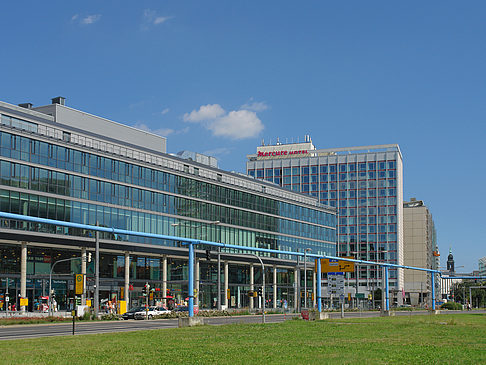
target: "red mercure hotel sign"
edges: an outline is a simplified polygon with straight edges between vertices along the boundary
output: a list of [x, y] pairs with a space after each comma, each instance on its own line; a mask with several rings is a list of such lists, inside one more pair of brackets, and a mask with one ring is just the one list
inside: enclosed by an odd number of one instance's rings
[[283, 150], [279, 151], [272, 151], [266, 152], [258, 151], [257, 157], [268, 157], [287, 156], [289, 155], [293, 157], [293, 155], [308, 154], [308, 150]]

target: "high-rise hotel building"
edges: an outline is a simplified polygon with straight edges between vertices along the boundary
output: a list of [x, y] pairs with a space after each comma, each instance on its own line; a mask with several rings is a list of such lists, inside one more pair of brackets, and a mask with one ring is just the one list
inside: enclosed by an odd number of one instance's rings
[[[354, 256], [359, 259], [399, 264], [403, 264], [403, 177], [402, 156], [398, 145], [394, 144], [340, 148], [316, 149], [308, 135], [303, 143], [280, 143], [257, 147], [257, 153], [248, 155], [247, 174], [260, 180], [264, 180], [297, 192], [301, 192], [317, 198], [321, 203], [338, 208], [338, 255], [343, 256]], [[382, 272], [378, 267], [361, 265], [358, 270], [359, 292], [369, 292], [381, 286]], [[404, 284], [403, 270], [390, 270], [390, 283], [393, 296], [401, 302], [401, 295]], [[356, 280], [351, 280], [349, 285], [355, 285]]]

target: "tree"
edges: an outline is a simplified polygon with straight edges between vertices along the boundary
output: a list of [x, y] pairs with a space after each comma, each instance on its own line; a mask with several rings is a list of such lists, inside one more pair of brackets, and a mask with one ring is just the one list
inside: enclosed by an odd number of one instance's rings
[[[486, 281], [479, 282], [473, 279], [467, 279], [460, 283], [455, 283], [452, 288], [454, 295], [454, 302], [465, 304], [469, 302], [469, 288], [476, 286], [486, 286]], [[486, 288], [472, 288], [471, 293], [472, 305], [475, 307], [482, 307], [486, 306]]]

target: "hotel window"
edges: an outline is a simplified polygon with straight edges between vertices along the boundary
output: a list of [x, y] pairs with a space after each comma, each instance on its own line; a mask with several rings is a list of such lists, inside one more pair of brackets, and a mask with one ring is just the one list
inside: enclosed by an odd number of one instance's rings
[[328, 166], [326, 165], [320, 165], [320, 173], [322, 174], [326, 174], [328, 171]]

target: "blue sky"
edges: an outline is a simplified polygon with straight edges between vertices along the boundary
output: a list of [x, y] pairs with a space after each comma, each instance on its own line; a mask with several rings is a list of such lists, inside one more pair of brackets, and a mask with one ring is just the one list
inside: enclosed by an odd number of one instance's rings
[[61, 95], [66, 97], [68, 106], [131, 125], [135, 125], [168, 136], [168, 153], [188, 149], [217, 156], [223, 169], [245, 171], [246, 154], [254, 153], [261, 141], [295, 140], [309, 133], [318, 148], [398, 143], [404, 156], [404, 197], [423, 199], [432, 211], [437, 228], [443, 266], [450, 246], [461, 272], [477, 269], [479, 257], [486, 256], [485, 205], [486, 165], [483, 158], [486, 114], [486, 3], [482, 1], [455, 2], [451, 1], [349, 1], [343, 2], [309, 1], [18, 1], [3, 3], [0, 29], [2, 36], [0, 100], [14, 104], [26, 102], [42, 105], [50, 103], [50, 98]]

